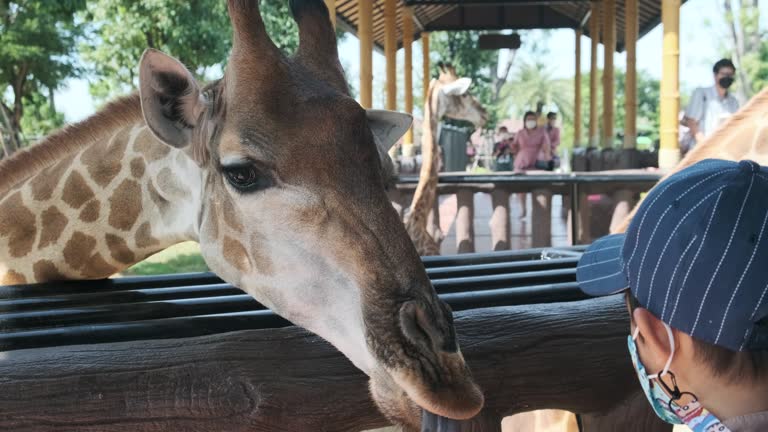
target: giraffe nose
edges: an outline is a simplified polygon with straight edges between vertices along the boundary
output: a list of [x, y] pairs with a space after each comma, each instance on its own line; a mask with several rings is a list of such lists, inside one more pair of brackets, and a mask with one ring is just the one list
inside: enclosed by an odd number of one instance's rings
[[432, 352], [438, 350], [452, 353], [457, 351], [456, 338], [452, 323], [452, 316], [448, 305], [438, 299], [435, 299], [437, 312], [432, 314], [432, 308], [419, 301], [409, 301], [403, 304], [400, 309], [400, 323], [404, 334], [409, 341], [424, 351]]

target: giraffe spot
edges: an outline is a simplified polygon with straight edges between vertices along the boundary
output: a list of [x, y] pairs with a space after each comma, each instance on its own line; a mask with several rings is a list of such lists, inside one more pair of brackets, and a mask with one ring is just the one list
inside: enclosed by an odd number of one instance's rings
[[227, 226], [234, 230], [238, 232], [243, 232], [243, 226], [240, 220], [232, 203], [231, 199], [225, 198], [223, 201], [222, 215]]
[[88, 266], [82, 269], [81, 273], [85, 279], [99, 279], [106, 278], [116, 273], [118, 269], [106, 262], [102, 256], [98, 253], [89, 258]]
[[116, 189], [109, 199], [110, 203], [110, 212], [108, 220], [109, 224], [113, 227], [125, 231], [130, 230], [135, 223], [141, 211], [141, 187], [135, 180], [125, 179]]
[[144, 174], [145, 170], [145, 163], [142, 157], [136, 157], [131, 161], [130, 166], [132, 176], [137, 179], [141, 178]]
[[50, 199], [55, 189], [59, 182], [63, 177], [67, 169], [72, 165], [75, 155], [71, 155], [65, 159], [47, 168], [34, 177], [31, 181], [30, 185], [33, 198], [38, 201], [44, 201]]
[[208, 232], [209, 236], [213, 239], [217, 239], [219, 234], [219, 226], [218, 215], [219, 209], [217, 205], [215, 200], [211, 200], [211, 204], [206, 213], [207, 215], [207, 219], [205, 228]]
[[177, 176], [172, 172], [170, 168], [166, 167], [161, 169], [157, 177], [157, 184], [160, 191], [164, 193], [165, 196], [173, 198], [182, 197], [189, 195], [188, 191], [182, 186]]
[[151, 180], [148, 184], [148, 192], [152, 201], [157, 207], [161, 214], [166, 214], [169, 212], [171, 204], [169, 200], [162, 196]]
[[75, 231], [70, 239], [66, 244], [63, 250], [63, 255], [66, 263], [75, 270], [79, 270], [90, 264], [89, 261], [96, 244], [96, 239], [81, 232]]
[[35, 214], [25, 207], [21, 196], [21, 192], [17, 192], [12, 195], [0, 203], [0, 236], [7, 237], [9, 252], [12, 257], [21, 257], [28, 254], [31, 251], [34, 244], [37, 231]]
[[78, 209], [89, 200], [94, 197], [94, 193], [88, 185], [82, 175], [76, 171], [73, 171], [69, 176], [65, 184], [62, 194], [62, 200], [75, 209]]
[[91, 178], [101, 187], [106, 187], [111, 181], [115, 179], [122, 169], [123, 161], [128, 141], [130, 138], [130, 128], [124, 128], [113, 137], [108, 145], [93, 145], [86, 150], [81, 157], [81, 161], [86, 167]]
[[52, 261], [46, 260], [41, 260], [33, 263], [33, 271], [35, 279], [35, 282], [39, 283], [48, 281], [52, 281], [63, 280], [67, 279], [64, 275], [60, 273], [56, 266]]
[[42, 229], [38, 245], [38, 249], [41, 249], [56, 242], [60, 237], [68, 222], [68, 218], [55, 207], [51, 206], [42, 213]]
[[[273, 269], [272, 262], [268, 254], [262, 252], [260, 248], [256, 247], [257, 248], [252, 248], [250, 256], [256, 269], [258, 270], [260, 274], [267, 275], [273, 275]], [[266, 243], [265, 237], [259, 231], [253, 231], [251, 237], [251, 245], [262, 245]]]
[[223, 247], [223, 255], [226, 261], [236, 268], [238, 270], [243, 273], [247, 272], [250, 269], [251, 265], [246, 249], [239, 241], [227, 236], [224, 239], [222, 247]]
[[27, 280], [25, 276], [10, 269], [8, 272], [0, 276], [0, 286], [7, 285], [15, 285], [26, 284]]
[[145, 129], [137, 136], [134, 142], [134, 151], [143, 155], [149, 163], [155, 161], [165, 158], [171, 152], [171, 147], [168, 145], [159, 141], [148, 129]]
[[136, 243], [137, 247], [142, 248], [147, 248], [159, 245], [160, 241], [152, 236], [151, 225], [147, 222], [143, 222], [139, 227], [136, 234]]
[[112, 258], [121, 263], [130, 264], [128, 265], [135, 263], [135, 256], [123, 238], [112, 234], [106, 234], [105, 238]]
[[100, 202], [94, 199], [89, 202], [86, 205], [81, 211], [79, 217], [83, 222], [95, 222], [99, 218], [100, 212]]

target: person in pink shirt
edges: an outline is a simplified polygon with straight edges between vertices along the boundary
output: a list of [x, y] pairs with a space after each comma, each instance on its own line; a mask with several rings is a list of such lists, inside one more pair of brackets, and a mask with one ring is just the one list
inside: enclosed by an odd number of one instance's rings
[[[537, 114], [531, 111], [527, 111], [524, 117], [524, 128], [517, 133], [511, 147], [512, 152], [514, 155], [514, 170], [518, 172], [536, 169], [537, 161], [552, 161], [549, 137], [545, 128], [537, 127]], [[521, 217], [525, 217], [526, 213], [526, 194], [521, 193], [517, 195], [521, 201], [522, 212]]]
[[551, 160], [551, 147], [548, 134], [546, 130], [537, 126], [537, 117], [534, 112], [530, 111], [524, 115], [524, 128], [517, 133], [511, 147], [512, 152], [515, 156], [514, 163], [514, 171], [521, 171], [531, 170], [536, 168], [536, 162], [539, 160], [547, 161]]

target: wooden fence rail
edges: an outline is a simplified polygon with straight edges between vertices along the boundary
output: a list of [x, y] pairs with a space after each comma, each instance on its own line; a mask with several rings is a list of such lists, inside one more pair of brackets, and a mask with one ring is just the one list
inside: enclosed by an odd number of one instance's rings
[[[352, 366], [339, 352], [319, 338], [297, 327], [273, 328], [176, 339], [150, 340], [18, 350], [0, 353], [0, 431], [97, 431], [101, 432], [220, 431], [358, 431], [387, 425], [368, 398], [367, 377]], [[658, 422], [641, 394], [626, 350], [627, 314], [620, 296], [609, 298], [560, 303], [475, 309], [455, 313], [457, 330], [465, 356], [488, 401], [480, 415], [464, 428], [468, 431], [499, 431], [502, 417], [533, 409], [558, 408], [580, 413], [587, 431], [668, 431], [672, 429]]]
[[[438, 196], [457, 195], [456, 235], [456, 248], [459, 253], [475, 252], [474, 202], [473, 197], [475, 193], [490, 193], [493, 210], [490, 222], [492, 251], [510, 249], [510, 196], [514, 193], [531, 193], [533, 197], [531, 213], [532, 221], [532, 247], [551, 247], [552, 195], [562, 195], [568, 213], [569, 239], [570, 244], [586, 244], [592, 241], [590, 230], [590, 208], [586, 197], [591, 194], [608, 194], [616, 205], [609, 223], [624, 220], [636, 201], [640, 193], [648, 190], [660, 180], [661, 174], [640, 170], [617, 170], [608, 172], [583, 172], [567, 174], [559, 174], [547, 172], [531, 172], [524, 174], [503, 173], [488, 175], [457, 173], [440, 173]], [[418, 178], [414, 176], [401, 176], [396, 188], [390, 192], [390, 198], [402, 216], [410, 204]], [[439, 215], [437, 205], [430, 218], [439, 225]]]

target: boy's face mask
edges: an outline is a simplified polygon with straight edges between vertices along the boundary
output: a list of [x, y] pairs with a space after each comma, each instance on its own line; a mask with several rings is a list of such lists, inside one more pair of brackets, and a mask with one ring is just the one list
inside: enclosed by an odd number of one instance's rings
[[[632, 361], [645, 395], [656, 415], [665, 422], [672, 424], [685, 424], [694, 432], [730, 432], [728, 428], [724, 425], [713, 415], [700, 405], [695, 395], [687, 392], [681, 392], [678, 388], [674, 374], [669, 370], [675, 351], [674, 338], [670, 327], [664, 323], [669, 338], [671, 350], [670, 355], [662, 371], [657, 374], [648, 375], [644, 367], [640, 361], [635, 342], [639, 334], [639, 328], [636, 328], [634, 335], [628, 337], [628, 346]], [[677, 402], [685, 395], [689, 396], [693, 401], [681, 406]], [[661, 378], [668, 376], [672, 383], [673, 388], [669, 387]]]

